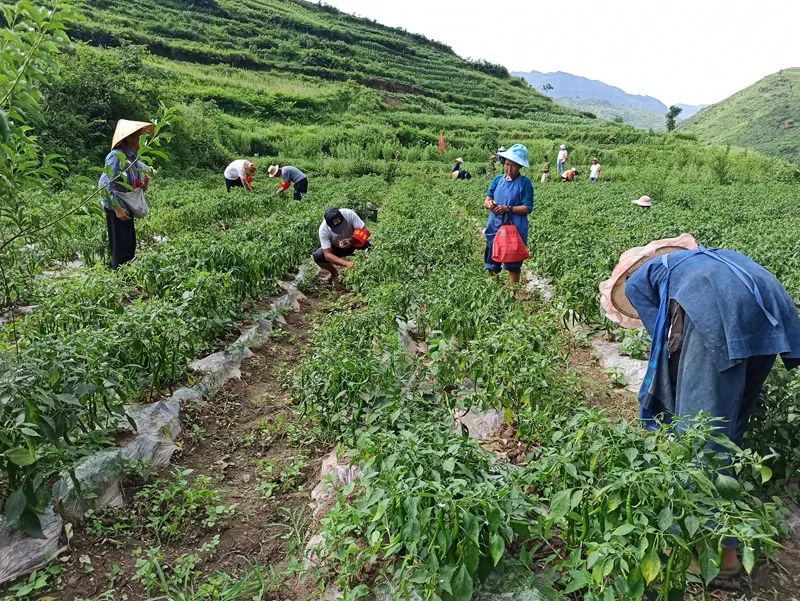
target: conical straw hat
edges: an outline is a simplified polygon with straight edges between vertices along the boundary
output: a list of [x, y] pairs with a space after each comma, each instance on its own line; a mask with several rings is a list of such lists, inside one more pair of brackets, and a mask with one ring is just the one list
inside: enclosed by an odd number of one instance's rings
[[138, 132], [148, 133], [151, 134], [154, 130], [154, 124], [149, 122], [142, 122], [126, 120], [123, 119], [118, 121], [112, 140], [112, 151], [123, 140], [129, 136]]
[[676, 238], [656, 240], [651, 242], [645, 246], [632, 248], [622, 254], [609, 279], [600, 283], [601, 307], [609, 319], [627, 328], [636, 328], [642, 325], [638, 313], [625, 295], [625, 286], [629, 277], [646, 262], [655, 257], [677, 251], [698, 248], [698, 244], [691, 234], [685, 233]]

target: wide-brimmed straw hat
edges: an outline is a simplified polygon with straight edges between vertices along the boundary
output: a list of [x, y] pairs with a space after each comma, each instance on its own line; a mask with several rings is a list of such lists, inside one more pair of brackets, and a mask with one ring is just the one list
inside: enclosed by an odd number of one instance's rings
[[152, 134], [154, 130], [154, 124], [149, 122], [142, 122], [126, 120], [122, 119], [117, 122], [111, 145], [112, 150], [118, 146], [125, 138], [137, 133], [145, 133]]
[[279, 165], [270, 165], [268, 169], [268, 173], [269, 177], [275, 177], [280, 169]]
[[636, 199], [632, 200], [632, 203], [642, 207], [652, 207], [653, 201], [649, 196], [644, 195]]
[[695, 239], [691, 234], [685, 233], [678, 237], [656, 240], [644, 246], [632, 248], [622, 254], [609, 279], [601, 282], [599, 286], [602, 308], [609, 319], [627, 328], [634, 328], [641, 327], [642, 323], [636, 310], [625, 295], [625, 288], [628, 278], [640, 267], [652, 258], [677, 251], [695, 249], [699, 247]]
[[464, 159], [460, 157], [458, 158], [457, 158], [454, 160], [458, 163], [463, 163], [464, 161]]

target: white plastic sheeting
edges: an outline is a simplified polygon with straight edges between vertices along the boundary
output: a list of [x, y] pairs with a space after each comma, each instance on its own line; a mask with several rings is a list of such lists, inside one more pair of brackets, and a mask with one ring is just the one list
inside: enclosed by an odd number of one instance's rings
[[[274, 301], [268, 310], [240, 335], [228, 348], [191, 364], [190, 368], [205, 375], [195, 386], [177, 389], [169, 398], [144, 405], [126, 406], [126, 412], [136, 425], [135, 431], [118, 447], [104, 449], [80, 461], [74, 468], [74, 478], [66, 473], [53, 485], [54, 506], [65, 518], [78, 521], [91, 507], [121, 506], [124, 502], [121, 484], [135, 462], [147, 462], [158, 468], [167, 465], [177, 448], [175, 441], [181, 432], [180, 411], [182, 404], [200, 402], [216, 393], [230, 378], [239, 378], [241, 361], [251, 356], [250, 348], [264, 342], [272, 331], [274, 323], [282, 320], [282, 313], [286, 310], [300, 311], [300, 302], [306, 298], [293, 283], [282, 283], [286, 293]], [[62, 517], [49, 509], [41, 518], [45, 539], [33, 539], [8, 525], [4, 517], [0, 516], [0, 583], [18, 578], [44, 565], [63, 550], [59, 545], [62, 523]], [[120, 431], [132, 430], [126, 420], [120, 420]], [[304, 276], [303, 267], [295, 279]]]
[[4, 517], [0, 517], [0, 583], [10, 581], [25, 575], [45, 565], [51, 560], [67, 548], [60, 546], [60, 536], [62, 528], [62, 518], [50, 509], [40, 517], [44, 538], [38, 539], [31, 538], [15, 528], [10, 527]]

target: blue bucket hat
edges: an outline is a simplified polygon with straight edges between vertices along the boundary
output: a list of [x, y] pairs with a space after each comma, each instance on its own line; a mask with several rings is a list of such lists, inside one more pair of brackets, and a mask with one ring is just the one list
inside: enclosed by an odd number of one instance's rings
[[528, 158], [528, 152], [526, 146], [519, 144], [514, 144], [506, 151], [499, 153], [500, 156], [517, 164], [523, 167], [529, 167]]

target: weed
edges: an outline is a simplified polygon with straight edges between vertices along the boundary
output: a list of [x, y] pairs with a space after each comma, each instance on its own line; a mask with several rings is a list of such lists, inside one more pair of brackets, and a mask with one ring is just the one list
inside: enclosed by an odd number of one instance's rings
[[26, 580], [23, 580], [14, 585], [9, 589], [10, 595], [3, 597], [2, 601], [26, 601], [40, 598], [41, 593], [53, 587], [54, 581], [58, 579], [62, 572], [62, 568], [54, 563], [46, 567], [36, 570], [31, 573]]

